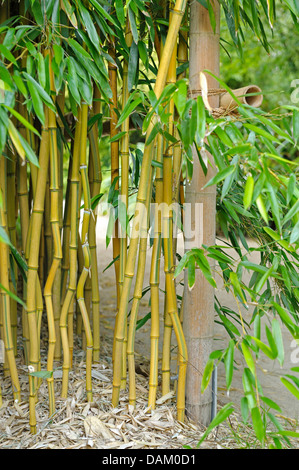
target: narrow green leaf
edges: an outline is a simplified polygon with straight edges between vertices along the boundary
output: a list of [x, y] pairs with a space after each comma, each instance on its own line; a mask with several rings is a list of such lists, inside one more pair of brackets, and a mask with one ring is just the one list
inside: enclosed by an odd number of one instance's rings
[[208, 359], [203, 373], [201, 385], [201, 392], [203, 393], [206, 389], [210, 381], [212, 374], [212, 373], [214, 366], [214, 360], [210, 359]]
[[260, 193], [256, 199], [256, 203], [259, 211], [262, 217], [267, 224], [268, 224], [268, 215], [263, 198], [261, 194]]
[[21, 305], [25, 310], [27, 309], [26, 305], [19, 297], [9, 290], [7, 289], [0, 283], [0, 291], [1, 289], [5, 292], [15, 301]]
[[247, 345], [243, 341], [241, 344], [242, 351], [246, 362], [249, 368], [253, 375], [255, 375], [255, 363], [250, 351]]
[[299, 391], [290, 381], [283, 377], [281, 377], [281, 381], [290, 392], [299, 400]]
[[214, 428], [218, 426], [227, 419], [234, 410], [233, 406], [233, 403], [228, 403], [219, 411], [206, 430], [199, 441], [196, 447], [199, 448], [201, 444], [206, 438]]
[[251, 204], [254, 187], [254, 179], [250, 174], [247, 178], [244, 191], [243, 202], [244, 208], [247, 209], [249, 208]]
[[138, 61], [139, 57], [138, 48], [137, 44], [133, 41], [130, 50], [128, 66], [128, 89], [130, 92], [135, 83], [136, 74], [137, 74]]
[[225, 169], [218, 172], [204, 187], [204, 188], [217, 184], [223, 180], [235, 171], [235, 166], [233, 165], [225, 168]]
[[190, 290], [193, 288], [195, 281], [195, 260], [194, 256], [192, 256], [189, 258], [188, 265], [188, 286]]
[[265, 430], [262, 418], [258, 407], [255, 407], [251, 409], [251, 413], [252, 421], [255, 433], [259, 441], [263, 444], [265, 437]]
[[230, 339], [228, 349], [227, 347], [227, 352], [224, 361], [225, 366], [226, 384], [227, 390], [229, 390], [232, 382], [233, 372], [234, 351], [235, 343], [233, 339]]
[[252, 337], [251, 337], [257, 345], [264, 353], [267, 356], [271, 359], [274, 360], [275, 358], [275, 356], [270, 348], [260, 340], [258, 338]]

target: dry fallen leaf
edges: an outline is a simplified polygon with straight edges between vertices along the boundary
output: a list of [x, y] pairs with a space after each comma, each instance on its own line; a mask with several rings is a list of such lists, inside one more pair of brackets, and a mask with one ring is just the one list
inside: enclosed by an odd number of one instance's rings
[[94, 416], [89, 416], [85, 418], [84, 423], [85, 432], [87, 437], [101, 437], [101, 436], [105, 439], [109, 439], [113, 438], [114, 439], [112, 434], [106, 426], [101, 420]]

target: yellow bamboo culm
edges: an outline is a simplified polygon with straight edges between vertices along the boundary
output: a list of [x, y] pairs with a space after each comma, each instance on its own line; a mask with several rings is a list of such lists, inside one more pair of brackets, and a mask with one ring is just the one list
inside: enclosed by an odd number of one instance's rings
[[[168, 242], [167, 238], [171, 238], [171, 242], [173, 241], [172, 236], [173, 236], [172, 227], [173, 229], [172, 219], [170, 222], [170, 217], [172, 217], [172, 210], [169, 214], [170, 206], [169, 207], [170, 195], [173, 191], [174, 171], [172, 161], [174, 152], [172, 146], [167, 150], [164, 144], [163, 163], [163, 208], [164, 212], [162, 215], [163, 219], [162, 228], [163, 243], [165, 260], [165, 265], [164, 269], [165, 273], [170, 269], [167, 265], [167, 257], [165, 252], [168, 248]], [[169, 311], [169, 306], [168, 302], [169, 298], [169, 291], [167, 290], [166, 279], [165, 277], [164, 317], [164, 329], [162, 353], [162, 396], [167, 395], [170, 391], [171, 357], [172, 320]], [[175, 44], [170, 63], [167, 76], [167, 84], [175, 83], [176, 79], [176, 66], [177, 44]], [[173, 121], [174, 117], [174, 103], [172, 99], [168, 107], [169, 116], [168, 131], [171, 136], [174, 132], [174, 125]], [[169, 261], [172, 268], [173, 261], [173, 257]], [[169, 18], [171, 22], [171, 13]]]
[[[96, 242], [96, 234], [97, 210], [95, 209], [90, 221], [89, 234], [91, 261], [91, 269], [92, 275], [91, 280], [92, 302], [92, 316], [93, 338], [93, 362], [98, 363], [100, 360], [100, 298], [99, 289], [98, 268]], [[102, 180], [101, 164], [98, 143], [98, 127], [96, 122], [89, 133], [89, 140], [91, 160], [90, 165], [92, 176], [92, 197], [97, 196], [100, 192]], [[95, 87], [93, 108], [93, 112], [95, 115], [100, 113], [101, 107], [100, 99], [101, 97], [98, 87]]]
[[[53, 286], [56, 274], [61, 264], [62, 252], [59, 223], [60, 225], [59, 208], [59, 174], [58, 170], [59, 166], [58, 158], [57, 135], [57, 126], [55, 113], [50, 109], [48, 111], [48, 124], [50, 155], [50, 186], [51, 206], [50, 219], [52, 231], [53, 245], [53, 259], [45, 285], [44, 292], [44, 296], [46, 307], [48, 324], [49, 340], [47, 367], [47, 371], [53, 371], [56, 338], [55, 321], [53, 305]], [[54, 389], [54, 381], [53, 374], [47, 379], [49, 391], [49, 414], [51, 417], [55, 410]], [[54, 78], [51, 65], [51, 53], [49, 50], [45, 52], [49, 57], [50, 86], [52, 91], [54, 91]], [[60, 306], [60, 298], [59, 300], [59, 308]]]
[[[117, 92], [117, 69], [115, 65], [109, 62], [108, 68], [110, 85], [112, 96], [110, 104], [110, 137], [112, 138], [116, 136], [119, 131], [116, 127], [118, 118], [116, 111], [118, 107]], [[111, 185], [117, 179], [115, 186], [115, 190], [119, 188], [119, 140], [110, 143], [111, 157]], [[116, 220], [114, 228], [114, 234], [112, 242], [113, 252], [113, 259], [119, 258], [120, 250], [120, 241], [118, 231], [118, 223]], [[118, 308], [120, 296], [119, 293], [119, 259], [114, 262], [116, 281], [117, 309]], [[115, 46], [115, 42], [113, 42], [109, 47], [109, 53], [114, 61], [116, 56]]]
[[[151, 342], [150, 369], [148, 406], [155, 410], [156, 398], [158, 382], [158, 351], [160, 332], [160, 316], [159, 297], [160, 275], [160, 262], [162, 243], [161, 208], [160, 210], [163, 199], [163, 169], [158, 165], [156, 172], [155, 183], [156, 181], [155, 192], [156, 198], [155, 198], [154, 233], [154, 238], [152, 252], [150, 276], [151, 308], [151, 334], [150, 332]], [[163, 138], [160, 133], [157, 138], [157, 162], [162, 164], [163, 160]]]
[[66, 293], [61, 310], [60, 323], [60, 331], [62, 343], [63, 355], [63, 368], [62, 389], [61, 394], [62, 398], [67, 398], [68, 392], [68, 386], [69, 372], [71, 365], [70, 337], [73, 326], [68, 313], [73, 312], [74, 306], [74, 299], [76, 291], [77, 269], [78, 234], [78, 221], [79, 199], [79, 189], [80, 175], [79, 171], [80, 157], [81, 122], [81, 107], [78, 110], [78, 120], [76, 125], [70, 181], [70, 231], [69, 254], [69, 281]]
[[[127, 258], [123, 288], [119, 306], [118, 319], [116, 326], [115, 337], [115, 353], [113, 373], [113, 382], [112, 405], [116, 407], [119, 402], [119, 397], [121, 381], [122, 354], [123, 348], [125, 325], [127, 315], [128, 299], [134, 271], [138, 246], [139, 237], [135, 235], [130, 242]], [[175, 46], [182, 18], [186, 5], [186, 0], [177, 0], [174, 8], [175, 12], [169, 26], [168, 32], [163, 51], [154, 90], [157, 98], [159, 98], [164, 88], [169, 65], [173, 50]], [[153, 142], [148, 145], [145, 145], [138, 192], [137, 197], [137, 202], [133, 222], [133, 230], [138, 231], [138, 219], [142, 213], [146, 200], [147, 191], [149, 190], [148, 183], [151, 169]], [[153, 119], [148, 127], [146, 139], [147, 141], [156, 120]]]
[[[127, 256], [127, 230], [126, 226], [127, 222], [129, 186], [129, 115], [124, 121], [121, 128], [121, 131], [126, 133], [122, 136], [120, 147], [121, 169], [121, 200], [122, 208], [119, 207], [119, 217], [121, 212], [123, 219], [122, 224], [120, 224], [121, 237], [120, 238], [120, 253], [119, 276], [119, 296], [121, 294], [124, 278], [125, 267]], [[129, 98], [128, 79], [128, 61], [125, 59], [123, 67], [123, 79], [122, 102], [122, 108], [123, 110]], [[125, 338], [123, 347], [122, 364], [122, 372], [121, 389], [125, 389], [126, 385], [127, 361], [127, 323], [126, 321], [125, 330]], [[125, 38], [127, 47], [130, 48], [133, 41], [129, 20], [127, 17], [126, 30], [126, 34]]]
[[[45, 197], [47, 179], [48, 175], [49, 157], [49, 143], [48, 120], [48, 109], [45, 107], [45, 125], [42, 131], [39, 158], [39, 167], [37, 176], [36, 193], [34, 200], [32, 212], [30, 219], [30, 227], [34, 226], [34, 230], [31, 230], [27, 236], [28, 246], [28, 252], [27, 297], [27, 314], [29, 334], [29, 370], [37, 371], [39, 362], [38, 335], [36, 305], [36, 288], [41, 231], [43, 220]], [[30, 428], [32, 433], [36, 433], [36, 419], [35, 412], [36, 390], [36, 382], [33, 376], [29, 375], [29, 400], [30, 422]]]
[[[8, 294], [9, 288], [9, 245], [0, 240], [0, 255], [1, 259], [0, 268], [0, 281], [3, 287], [0, 290], [1, 311], [2, 313], [1, 317], [3, 330], [2, 330], [5, 349], [5, 354], [7, 361], [12, 382], [14, 399], [16, 400], [20, 400], [20, 387], [17, 370], [14, 352], [13, 338], [11, 325], [10, 298]], [[0, 207], [0, 226], [7, 234], [7, 159], [2, 155], [0, 158], [0, 198], [1, 202]]]
[[[134, 350], [135, 340], [136, 326], [138, 314], [140, 300], [142, 297], [142, 293], [144, 277], [146, 262], [148, 235], [149, 211], [150, 206], [151, 188], [150, 189], [147, 195], [145, 217], [141, 222], [140, 233], [140, 239], [138, 261], [138, 266], [136, 276], [136, 281], [134, 289], [132, 308], [131, 310], [129, 327], [128, 332], [127, 350], [129, 379], [129, 404], [135, 406], [136, 402], [135, 364]], [[152, 170], [150, 173], [150, 186], [151, 186], [152, 176]]]
[[92, 382], [91, 378], [93, 351], [93, 338], [88, 313], [86, 307], [84, 296], [84, 288], [91, 265], [91, 261], [89, 243], [88, 237], [91, 208], [90, 191], [88, 177], [86, 152], [87, 140], [88, 104], [82, 103], [80, 153], [80, 168], [82, 188], [84, 203], [84, 212], [82, 226], [81, 236], [84, 264], [77, 286], [77, 300], [81, 313], [86, 339], [86, 388], [87, 398], [90, 403], [93, 399], [92, 394]]
[[[8, 151], [7, 174], [7, 186], [9, 189], [9, 196], [7, 199], [7, 229], [10, 240], [13, 246], [17, 246], [16, 222], [18, 207], [18, 201], [16, 197], [16, 155], [12, 152]], [[14, 351], [15, 357], [17, 354], [17, 304], [16, 300], [10, 297], [10, 306], [11, 326]], [[9, 272], [9, 289], [12, 293], [17, 294], [14, 284], [13, 279], [17, 282], [18, 274], [16, 261], [13, 259]]]

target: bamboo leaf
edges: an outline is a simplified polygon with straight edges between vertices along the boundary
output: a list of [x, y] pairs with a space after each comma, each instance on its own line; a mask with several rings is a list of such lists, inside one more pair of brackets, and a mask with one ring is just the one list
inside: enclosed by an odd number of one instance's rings
[[8, 235], [4, 229], [4, 228], [0, 226], [0, 242], [4, 243], [8, 245], [11, 245], [11, 243]]
[[200, 447], [201, 444], [215, 427], [219, 426], [222, 422], [226, 420], [234, 410], [233, 406], [233, 403], [228, 403], [219, 411], [206, 430], [198, 443], [196, 447]]
[[299, 400], [299, 391], [290, 381], [283, 377], [281, 377], [281, 381], [290, 392]]
[[123, 26], [125, 25], [125, 14], [124, 10], [123, 1], [121, 0], [115, 0], [115, 4], [116, 14], [119, 21], [122, 27]]
[[129, 6], [127, 11], [128, 11], [129, 20], [131, 28], [131, 30], [134, 42], [137, 44], [138, 42], [138, 32], [137, 28], [134, 14], [132, 10], [131, 6]]
[[5, 292], [15, 301], [21, 305], [25, 310], [27, 309], [26, 305], [19, 297], [9, 290], [7, 289], [0, 283], [0, 291], [1, 289]]
[[138, 320], [136, 324], [136, 331], [142, 327], [151, 317], [151, 312], [150, 312], [146, 314], [143, 318]]
[[27, 83], [29, 88], [30, 82], [34, 86], [30, 88], [32, 89], [34, 87], [37, 92], [42, 99], [47, 105], [51, 109], [52, 109], [55, 113], [56, 109], [51, 98], [48, 94], [34, 78], [30, 76], [27, 72], [23, 72], [23, 74], [27, 79]]
[[252, 421], [255, 433], [259, 441], [263, 444], [265, 437], [265, 430], [262, 418], [258, 407], [254, 407], [251, 409], [251, 413]]
[[74, 14], [75, 7], [72, 7], [69, 1], [67, 0], [61, 0], [61, 4], [62, 8], [65, 12], [68, 18], [71, 23], [75, 28], [76, 30], [78, 27], [78, 25], [75, 13]]
[[293, 228], [290, 237], [290, 243], [296, 243], [299, 239], [299, 220]]
[[259, 211], [262, 217], [267, 224], [268, 224], [268, 215], [263, 198], [261, 194], [259, 194], [256, 199], [256, 203]]
[[9, 122], [8, 131], [10, 138], [19, 155], [24, 162], [26, 155], [26, 154], [21, 142], [20, 137], [20, 135], [17, 130], [13, 124], [11, 120]]
[[100, 48], [99, 37], [90, 14], [86, 8], [84, 6], [80, 0], [77, 0], [78, 2], [80, 14], [82, 18], [84, 27], [85, 28], [90, 39], [93, 44], [98, 51]]
[[192, 289], [195, 283], [195, 259], [192, 255], [189, 259], [188, 264], [188, 286], [190, 290]]
[[275, 343], [277, 351], [277, 358], [281, 366], [283, 365], [284, 361], [284, 350], [283, 339], [280, 326], [278, 321], [275, 317], [272, 321], [272, 329], [273, 339]]
[[235, 170], [235, 165], [230, 165], [232, 166], [229, 166], [219, 172], [204, 186], [204, 188], [217, 184], [233, 173]]
[[287, 213], [283, 219], [282, 222], [283, 226], [284, 225], [295, 215], [298, 213], [299, 209], [299, 198], [296, 202]]
[[212, 374], [214, 366], [214, 360], [210, 359], [208, 359], [208, 360], [203, 373], [201, 385], [201, 392], [203, 393], [206, 389], [210, 381]]
[[273, 230], [269, 227], [263, 227], [264, 231], [270, 236], [279, 244], [288, 251], [290, 252], [294, 252], [295, 251], [293, 247], [289, 245], [289, 243], [285, 240], [281, 239], [278, 233]]
[[271, 142], [275, 141], [276, 142], [280, 144], [281, 144], [281, 142], [278, 138], [261, 128], [257, 126], [250, 124], [246, 124], [248, 123], [244, 124], [244, 127], [256, 133], [257, 134], [262, 136], [269, 140]]
[[44, 88], [46, 87], [46, 76], [45, 63], [43, 55], [39, 52], [38, 52], [36, 57], [37, 61], [38, 76], [40, 85]]
[[252, 337], [251, 338], [256, 344], [264, 353], [267, 356], [271, 359], [274, 360], [275, 358], [275, 356], [270, 348], [260, 340], [258, 338]]
[[254, 179], [250, 174], [247, 178], [244, 191], [243, 202], [244, 208], [247, 209], [250, 207], [252, 199], [254, 187]]
[[41, 123], [44, 124], [45, 120], [45, 116], [44, 112], [43, 103], [34, 85], [30, 82], [28, 82], [27, 85], [31, 96], [32, 102], [33, 107], [36, 114]]
[[132, 88], [135, 83], [136, 74], [137, 74], [138, 61], [139, 57], [138, 48], [137, 44], [133, 41], [130, 50], [128, 66], [128, 89], [130, 92]]
[[226, 383], [227, 390], [229, 390], [232, 382], [233, 372], [234, 352], [235, 343], [233, 339], [230, 339], [228, 348], [227, 349], [227, 353], [224, 360], [225, 367]]
[[268, 397], [260, 396], [261, 400], [268, 406], [273, 409], [281, 413], [281, 409], [278, 404], [269, 398]]
[[250, 371], [251, 371], [254, 376], [255, 374], [255, 363], [248, 347], [245, 343], [244, 340], [241, 344], [242, 351], [246, 362]]
[[37, 136], [41, 137], [39, 133], [25, 118], [14, 109], [6, 105], [2, 105], [9, 110], [11, 114], [17, 118], [22, 124], [32, 132], [36, 134]]

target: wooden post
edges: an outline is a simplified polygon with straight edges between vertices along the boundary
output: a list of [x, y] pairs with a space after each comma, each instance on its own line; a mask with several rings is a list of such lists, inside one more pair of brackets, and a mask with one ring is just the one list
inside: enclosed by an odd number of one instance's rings
[[[214, 318], [214, 289], [206, 280], [199, 270], [197, 270], [195, 284], [192, 290], [189, 290], [186, 269], [184, 299], [184, 330], [188, 352], [188, 360], [186, 394], [186, 410], [187, 416], [204, 425], [208, 425], [211, 420], [212, 390], [210, 385], [205, 392], [201, 395], [201, 379], [208, 358], [212, 350]], [[195, 99], [200, 93], [200, 72], [207, 69], [219, 77], [219, 24], [220, 10], [218, 2], [214, 0], [213, 5], [216, 23], [215, 34], [211, 25], [208, 11], [197, 1], [191, 2], [190, 11], [190, 37], [189, 78], [190, 96]], [[191, 227], [189, 220], [189, 230], [195, 231], [193, 237], [185, 239], [185, 249], [189, 250], [193, 247], [201, 247], [201, 244], [211, 245], [215, 243], [216, 191], [215, 186], [202, 189], [215, 173], [216, 171], [211, 154], [209, 158], [214, 167], [210, 166], [206, 177], [201, 168], [196, 151], [193, 152], [193, 176], [190, 184], [186, 184], [186, 197], [185, 202], [191, 206]], [[218, 82], [206, 73], [208, 88], [218, 88]], [[212, 95], [209, 99], [211, 107], [219, 107], [219, 95]], [[200, 229], [196, 231], [196, 220], [199, 216], [202, 222]]]

